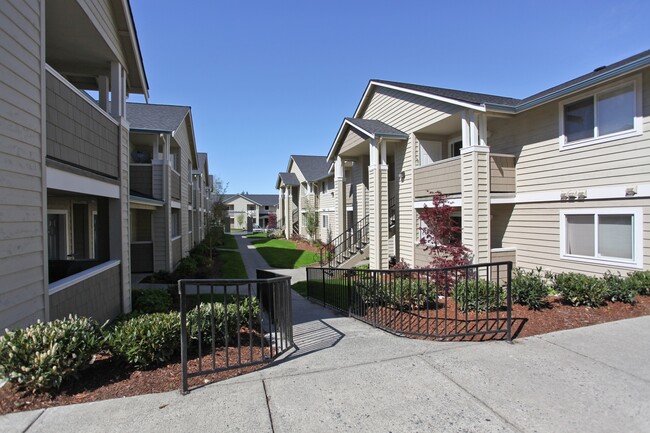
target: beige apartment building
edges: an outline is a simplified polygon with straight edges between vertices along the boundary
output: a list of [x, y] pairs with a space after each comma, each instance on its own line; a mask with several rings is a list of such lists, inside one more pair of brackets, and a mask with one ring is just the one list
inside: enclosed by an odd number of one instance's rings
[[[318, 228], [316, 234], [316, 238], [324, 242], [333, 237], [334, 233], [338, 231], [337, 208], [336, 204], [338, 199], [342, 200], [342, 209], [347, 207], [349, 201], [348, 194], [337, 196], [334, 186], [334, 177], [331, 169], [332, 165], [325, 156], [301, 155], [291, 155], [285, 172], [279, 172], [275, 187], [279, 192], [277, 199], [279, 203], [278, 226], [284, 229], [286, 238], [296, 235], [307, 238], [306, 216], [307, 212], [315, 212], [318, 219]], [[343, 210], [340, 214], [345, 216], [347, 211]]]
[[[539, 266], [554, 271], [577, 271], [598, 275], [607, 270], [624, 273], [650, 267], [650, 51], [646, 51], [523, 99], [519, 99], [382, 80], [370, 80], [353, 117], [344, 119], [326, 158], [333, 164], [337, 197], [351, 193], [352, 219], [338, 217], [337, 234], [347, 231], [351, 224], [368, 218], [370, 268], [387, 268], [391, 256], [414, 265], [427, 266], [429, 257], [419, 244], [421, 224], [418, 217], [420, 210], [431, 203], [431, 196], [436, 190], [446, 194], [463, 228], [462, 241], [472, 251], [474, 262], [512, 260], [518, 266], [533, 269]], [[337, 211], [350, 206], [337, 201]]]
[[223, 196], [223, 202], [227, 207], [229, 221], [228, 226], [232, 229], [251, 231], [256, 227], [265, 228], [269, 228], [269, 216], [273, 214], [277, 219], [278, 201], [277, 196], [272, 194], [235, 194]]

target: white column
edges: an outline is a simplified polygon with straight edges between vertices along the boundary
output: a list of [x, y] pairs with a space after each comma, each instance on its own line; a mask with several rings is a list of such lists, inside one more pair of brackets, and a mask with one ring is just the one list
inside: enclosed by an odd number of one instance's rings
[[345, 190], [344, 167], [342, 156], [337, 156], [334, 167], [335, 171], [334, 179], [335, 181], [335, 200], [336, 216], [335, 214], [336, 222], [336, 231], [333, 235], [333, 238], [341, 234], [347, 229], [346, 224], [347, 207]]
[[115, 117], [121, 117], [124, 113], [123, 109], [124, 105], [125, 92], [123, 66], [118, 62], [111, 62], [111, 78], [110, 82], [111, 96], [110, 113]]
[[109, 102], [110, 82], [108, 76], [102, 75], [97, 77], [98, 84], [99, 98], [99, 105], [104, 111], [109, 112]]

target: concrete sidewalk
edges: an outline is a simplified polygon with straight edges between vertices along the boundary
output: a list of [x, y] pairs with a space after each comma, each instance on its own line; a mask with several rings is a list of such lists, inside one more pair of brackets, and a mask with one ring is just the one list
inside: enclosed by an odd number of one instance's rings
[[174, 432], [178, 431], [227, 432], [503, 432], [650, 432], [650, 316], [516, 340], [514, 344], [503, 342], [460, 343], [420, 341], [394, 336], [347, 317], [341, 317], [294, 294], [294, 329], [296, 349], [266, 368], [253, 373], [196, 389], [184, 397], [177, 391], [67, 406], [9, 415], [0, 417], [0, 432]]

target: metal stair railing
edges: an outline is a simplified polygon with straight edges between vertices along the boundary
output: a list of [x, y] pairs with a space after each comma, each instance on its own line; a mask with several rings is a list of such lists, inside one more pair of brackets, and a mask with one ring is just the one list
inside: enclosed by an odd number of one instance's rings
[[325, 245], [320, 249], [320, 262], [321, 266], [336, 267], [360, 251], [368, 244], [369, 230], [369, 216], [367, 215], [358, 221], [350, 228]]

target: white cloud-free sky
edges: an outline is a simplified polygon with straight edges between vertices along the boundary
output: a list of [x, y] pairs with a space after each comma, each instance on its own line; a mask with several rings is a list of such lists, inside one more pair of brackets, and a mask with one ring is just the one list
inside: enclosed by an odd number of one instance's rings
[[[228, 192], [273, 193], [278, 172], [285, 170], [290, 154], [326, 155], [344, 116], [352, 116], [369, 80], [375, 78], [522, 98], [650, 48], [650, 1], [563, 0], [516, 1], [354, 0], [292, 1], [130, 0], [150, 88], [150, 103], [191, 105], [198, 149], [209, 154], [210, 171], [229, 185]], [[143, 101], [134, 94], [131, 101]]]

